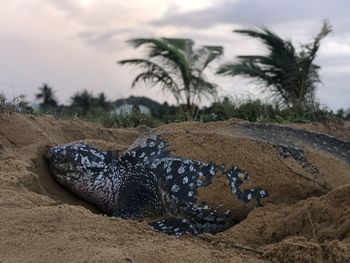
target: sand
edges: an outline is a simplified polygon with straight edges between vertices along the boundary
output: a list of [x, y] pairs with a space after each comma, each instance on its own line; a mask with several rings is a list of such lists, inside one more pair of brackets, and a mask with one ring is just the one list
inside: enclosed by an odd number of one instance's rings
[[[46, 148], [52, 145], [81, 140], [99, 148], [121, 152], [127, 149], [133, 141], [147, 131], [146, 127], [131, 129], [107, 129], [98, 125], [77, 120], [62, 121], [50, 116], [38, 116], [12, 114], [0, 116], [0, 262], [271, 262], [348, 262], [350, 258], [350, 165], [345, 160], [317, 148], [305, 147], [305, 154], [309, 163], [307, 168], [292, 158], [282, 158], [278, 153], [278, 147], [264, 142], [253, 140], [237, 128], [242, 121], [236, 120], [203, 124], [191, 122], [161, 126], [154, 131], [170, 142], [172, 155], [227, 165], [238, 165], [250, 175], [250, 181], [241, 187], [248, 188], [259, 186], [269, 191], [270, 197], [263, 200], [264, 207], [256, 208], [254, 203], [244, 204], [233, 197], [223, 177], [218, 176], [210, 187], [199, 192], [198, 199], [213, 205], [222, 204], [223, 209], [230, 209], [240, 223], [226, 231], [215, 235], [206, 234], [199, 237], [187, 236], [177, 238], [152, 231], [146, 223], [107, 217], [99, 213], [94, 207], [75, 196], [56, 183], [50, 174], [43, 156]], [[350, 139], [350, 133], [347, 127], [331, 129], [326, 125], [314, 123], [297, 127], [323, 133], [328, 133], [344, 140]]]

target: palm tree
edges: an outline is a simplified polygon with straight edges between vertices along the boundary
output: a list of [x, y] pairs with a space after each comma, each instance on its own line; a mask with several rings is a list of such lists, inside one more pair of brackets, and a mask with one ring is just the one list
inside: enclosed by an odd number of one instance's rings
[[138, 38], [127, 41], [135, 48], [143, 46], [148, 48], [146, 58], [121, 60], [118, 63], [122, 65], [127, 64], [138, 66], [144, 71], [137, 75], [132, 84], [133, 88], [138, 82], [143, 82], [152, 86], [159, 85], [163, 90], [171, 93], [174, 97], [179, 105], [185, 104], [187, 113], [194, 114], [195, 104], [200, 103], [203, 96], [209, 97], [216, 95], [216, 85], [208, 81], [203, 71], [209, 66], [209, 64], [223, 55], [223, 48], [220, 46], [203, 46], [198, 49], [194, 49], [194, 42], [190, 39], [160, 38]]
[[42, 100], [42, 103], [40, 103], [40, 108], [46, 110], [44, 109], [48, 109], [50, 107], [55, 107], [57, 106], [57, 102], [55, 98], [53, 89], [46, 84], [44, 83], [42, 87], [39, 87], [40, 93], [36, 94], [36, 98]]
[[268, 49], [268, 55], [237, 56], [239, 61], [225, 64], [221, 66], [217, 72], [218, 74], [234, 76], [240, 76], [252, 78], [266, 91], [272, 92], [275, 97], [282, 99], [282, 104], [298, 109], [302, 109], [306, 106], [314, 102], [314, 97], [317, 84], [321, 82], [318, 72], [320, 67], [313, 63], [320, 46], [320, 41], [331, 32], [331, 26], [325, 21], [320, 31], [312, 42], [301, 46], [300, 51], [297, 51], [290, 40], [284, 40], [274, 33], [265, 28], [254, 30], [235, 30], [234, 32], [246, 35], [261, 40]]

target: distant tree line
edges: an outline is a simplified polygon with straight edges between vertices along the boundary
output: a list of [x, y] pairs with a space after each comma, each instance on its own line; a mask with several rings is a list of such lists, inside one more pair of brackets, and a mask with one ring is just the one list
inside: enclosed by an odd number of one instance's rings
[[[40, 111], [46, 113], [54, 114], [60, 117], [70, 117], [77, 116], [83, 119], [102, 122], [105, 125], [111, 127], [131, 127], [143, 124], [150, 126], [156, 126], [160, 124], [184, 121], [188, 119], [182, 108], [187, 105], [170, 105], [166, 102], [161, 104], [147, 97], [131, 97], [113, 102], [107, 99], [103, 92], [95, 96], [86, 90], [73, 94], [70, 105], [59, 105], [55, 97], [53, 89], [45, 83], [39, 90], [37, 97], [40, 101]], [[294, 108], [283, 108], [278, 103], [274, 104], [265, 103], [259, 100], [234, 101], [227, 97], [217, 100], [209, 106], [196, 109], [197, 113], [195, 120], [204, 122], [211, 121], [226, 120], [233, 117], [255, 122], [296, 122], [325, 121], [337, 119], [350, 120], [350, 107], [348, 110], [340, 109], [335, 113], [326, 109], [320, 109], [319, 106], [299, 112], [295, 111]], [[146, 115], [137, 111], [126, 116], [125, 114], [116, 114], [115, 109], [125, 104], [136, 106], [142, 105], [150, 109], [151, 115]]]
[[[103, 121], [115, 117], [114, 115], [118, 115], [115, 110], [119, 107], [125, 104], [134, 105], [136, 110], [141, 105], [142, 105], [150, 109], [151, 115], [149, 116], [142, 114], [137, 110], [133, 111], [134, 125], [141, 123], [135, 119], [147, 119], [148, 122], [152, 122], [149, 118], [154, 118], [156, 120], [152, 126], [163, 123], [169, 123], [174, 122], [180, 119], [181, 109], [176, 106], [170, 105], [166, 102], [162, 104], [159, 103], [146, 97], [136, 97], [132, 96], [126, 99], [120, 99], [114, 102], [107, 99], [104, 93], [101, 93], [96, 96], [86, 90], [75, 93], [70, 99], [70, 103], [66, 105], [59, 104], [54, 89], [45, 83], [39, 88], [39, 93], [36, 94], [36, 98], [39, 102], [39, 111], [48, 114], [53, 114], [59, 117], [71, 117], [75, 116], [84, 119], [94, 121]], [[123, 122], [130, 122], [126, 119], [131, 117], [129, 116], [118, 116], [118, 118], [125, 118]], [[29, 112], [27, 108], [27, 112], [32, 113], [33, 109]], [[30, 106], [26, 101], [26, 105]], [[126, 115], [122, 113], [121, 115]]]
[[109, 114], [113, 107], [112, 102], [108, 101], [104, 93], [100, 93], [96, 96], [86, 90], [81, 91], [76, 93], [71, 97], [69, 105], [59, 105], [54, 92], [53, 88], [48, 85], [49, 84], [44, 83], [39, 89], [39, 93], [36, 94], [36, 99], [40, 101], [39, 108], [41, 112], [50, 113], [64, 116], [75, 115], [83, 117], [91, 117], [95, 115], [99, 115]]

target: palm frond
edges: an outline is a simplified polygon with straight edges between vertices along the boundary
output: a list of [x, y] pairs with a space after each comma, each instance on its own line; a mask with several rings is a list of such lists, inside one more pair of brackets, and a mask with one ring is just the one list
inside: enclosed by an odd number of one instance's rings
[[194, 76], [191, 85], [193, 85], [193, 88], [191, 89], [192, 95], [192, 104], [199, 103], [201, 102], [201, 97], [203, 96], [207, 98], [208, 99], [212, 97], [216, 97], [217, 93], [217, 85], [213, 83], [208, 81], [203, 77], [202, 76], [198, 77]]
[[149, 83], [152, 87], [159, 84], [164, 92], [168, 91], [175, 95], [176, 100], [180, 100], [180, 96], [176, 95], [181, 92], [177, 83], [169, 73], [163, 68], [159, 65], [149, 60], [143, 59], [131, 59], [127, 60], [122, 60], [117, 63], [122, 65], [127, 64], [137, 66], [145, 71], [136, 76], [132, 83], [132, 87], [134, 87], [140, 82]]
[[[148, 47], [148, 52], [147, 56], [149, 59], [156, 58], [160, 58], [165, 63], [170, 64], [174, 68], [179, 68], [182, 75], [185, 83], [189, 83], [190, 79], [190, 71], [189, 67], [188, 62], [184, 53], [181, 49], [177, 48], [179, 45], [180, 39], [174, 40], [174, 44], [168, 39], [161, 39], [151, 38], [147, 39], [141, 38], [135, 38], [137, 39], [132, 39], [127, 42], [131, 43], [135, 47], [139, 47], [145, 45]], [[183, 39], [184, 44], [189, 42], [185, 39]]]
[[194, 53], [192, 58], [191, 61], [192, 66], [198, 70], [198, 72], [203, 72], [203, 71], [210, 63], [219, 58], [223, 55], [223, 47], [221, 46], [203, 46], [203, 47], [199, 49]]

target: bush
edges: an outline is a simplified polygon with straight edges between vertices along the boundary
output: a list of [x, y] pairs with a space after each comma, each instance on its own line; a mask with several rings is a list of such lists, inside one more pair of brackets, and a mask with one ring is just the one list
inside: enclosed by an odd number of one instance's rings
[[145, 125], [149, 127], [155, 127], [161, 124], [155, 120], [157, 119], [152, 118], [151, 116], [147, 115], [138, 112], [134, 112], [130, 114], [126, 114], [116, 115], [116, 114], [104, 116], [100, 121], [103, 126], [109, 128], [127, 128], [136, 127], [141, 125]]
[[13, 112], [22, 113], [33, 113], [34, 111], [24, 99], [24, 96], [19, 96], [11, 100], [7, 100], [5, 96], [6, 95], [0, 94], [0, 113], [9, 113]]
[[211, 107], [203, 110], [201, 116], [201, 121], [206, 122], [211, 121], [226, 120], [230, 118], [238, 118], [253, 122], [272, 122], [279, 123], [298, 122], [323, 121], [331, 121], [337, 119], [333, 112], [326, 109], [321, 109], [318, 103], [306, 109], [300, 110], [292, 108], [284, 109], [280, 109], [278, 105], [274, 105], [263, 102], [259, 100], [251, 100], [238, 104], [233, 103], [229, 98], [225, 98], [221, 101], [213, 103]]

